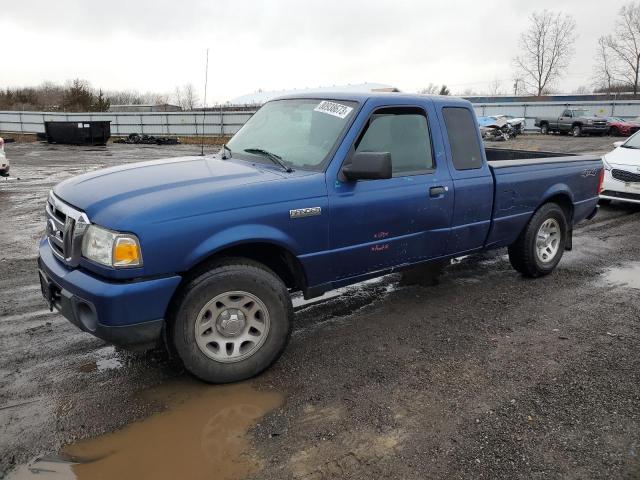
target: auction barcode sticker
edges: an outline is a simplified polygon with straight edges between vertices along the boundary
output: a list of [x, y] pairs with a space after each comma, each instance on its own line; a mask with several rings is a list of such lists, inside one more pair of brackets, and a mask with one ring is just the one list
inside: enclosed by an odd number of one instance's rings
[[315, 111], [328, 114], [334, 116], [338, 117], [342, 119], [346, 118], [353, 109], [353, 108], [348, 106], [333, 102], [324, 100], [313, 110]]

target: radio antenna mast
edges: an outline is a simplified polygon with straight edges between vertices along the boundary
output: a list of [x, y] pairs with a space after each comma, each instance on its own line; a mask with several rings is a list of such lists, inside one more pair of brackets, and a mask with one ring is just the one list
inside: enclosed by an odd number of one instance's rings
[[208, 61], [209, 47], [206, 50], [206, 56], [205, 79], [204, 91], [203, 112], [202, 122], [201, 143], [201, 156], [204, 156], [204, 152], [205, 134], [204, 130], [205, 126], [205, 122], [207, 102], [207, 97], [208, 75]]

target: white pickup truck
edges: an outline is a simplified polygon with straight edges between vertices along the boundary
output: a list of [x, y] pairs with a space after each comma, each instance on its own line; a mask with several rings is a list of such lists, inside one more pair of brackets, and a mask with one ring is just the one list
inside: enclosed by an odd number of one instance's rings
[[2, 137], [0, 137], [0, 176], [7, 176], [9, 175], [10, 163], [8, 159], [6, 157], [4, 150], [4, 141]]

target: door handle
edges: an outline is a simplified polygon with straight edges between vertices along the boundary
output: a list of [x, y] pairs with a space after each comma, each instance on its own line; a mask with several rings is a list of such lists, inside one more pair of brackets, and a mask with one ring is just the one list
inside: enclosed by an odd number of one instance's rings
[[430, 197], [437, 197], [445, 194], [448, 189], [447, 187], [441, 186], [437, 186], [435, 187], [430, 187], [429, 192]]

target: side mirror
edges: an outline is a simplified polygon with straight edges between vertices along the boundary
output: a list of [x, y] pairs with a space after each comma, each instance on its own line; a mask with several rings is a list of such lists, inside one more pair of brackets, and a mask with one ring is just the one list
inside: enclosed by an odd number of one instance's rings
[[342, 172], [347, 179], [352, 181], [361, 180], [387, 179], [392, 178], [392, 169], [391, 154], [388, 152], [359, 152], [352, 155], [351, 162], [343, 167]]
[[617, 148], [624, 144], [626, 142], [622, 141], [617, 141], [613, 143], [613, 145], [616, 149]]

